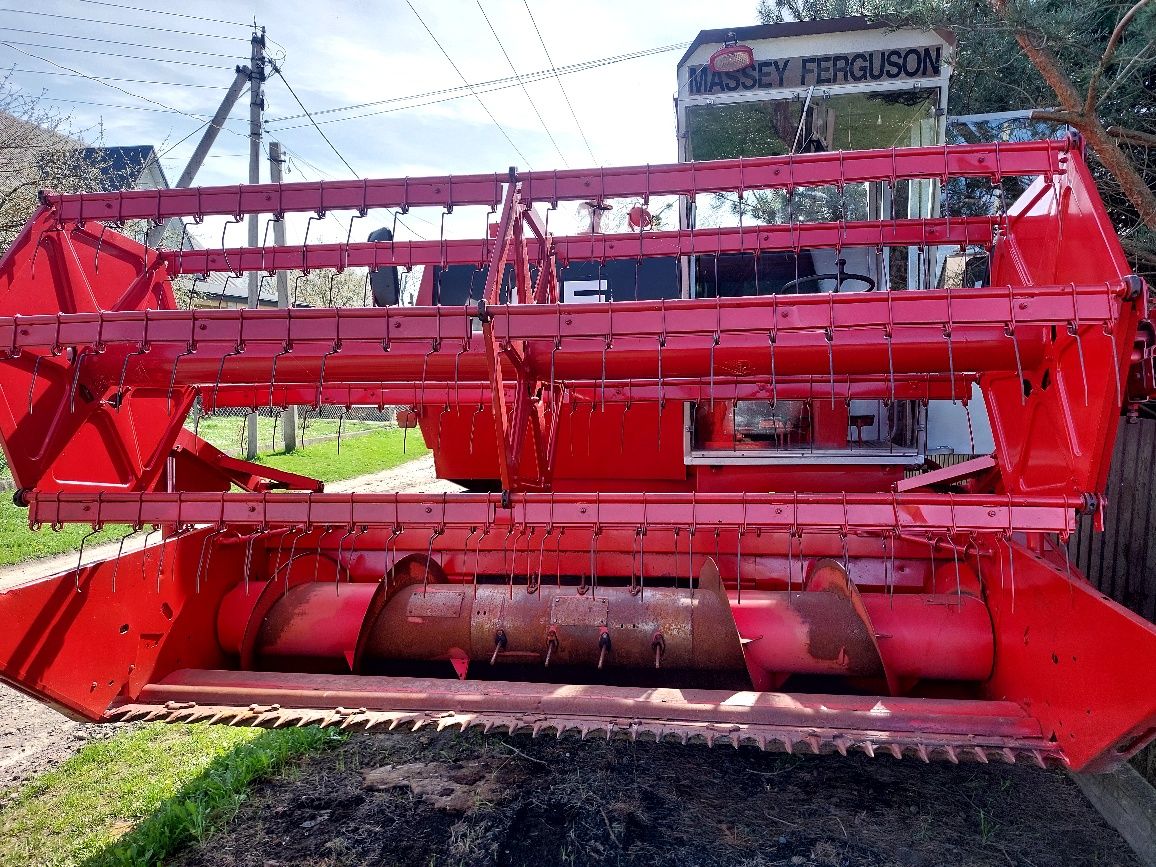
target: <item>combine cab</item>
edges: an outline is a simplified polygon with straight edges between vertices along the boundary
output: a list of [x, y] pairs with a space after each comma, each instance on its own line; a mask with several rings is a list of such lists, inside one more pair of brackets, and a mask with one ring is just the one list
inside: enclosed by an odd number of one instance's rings
[[[1076, 140], [943, 145], [940, 118], [943, 45], [887, 45], [905, 35], [872, 30], [880, 55], [784, 54], [782, 41], [749, 33], [754, 49], [705, 34], [684, 60], [679, 114], [685, 162], [635, 167], [65, 195], [51, 195], [0, 265], [0, 437], [33, 528], [122, 526], [152, 543], [51, 578], [0, 588], [0, 678], [79, 719], [207, 721], [252, 725], [435, 726], [755, 745], [764, 749], [1052, 763], [1083, 771], [1112, 767], [1156, 736], [1156, 628], [1096, 593], [1068, 562], [1065, 543], [1081, 513], [1098, 514], [1121, 410], [1155, 391], [1148, 289], [1129, 270]], [[464, 487], [451, 494], [325, 494], [322, 484], [225, 456], [183, 426], [197, 400], [204, 411], [297, 405], [401, 405], [433, 449], [439, 475]], [[421, 209], [491, 211], [483, 238], [172, 251], [145, 248], [116, 230], [128, 222]], [[266, 310], [178, 309], [170, 281], [178, 275], [422, 266], [425, 272], [416, 306]], [[900, 76], [867, 108], [820, 99], [807, 77], [887, 70], [890, 55], [935, 92], [931, 99]], [[553, 234], [547, 216], [563, 202], [630, 213], [620, 232]], [[765, 157], [727, 154], [728, 112], [772, 118]], [[953, 190], [997, 190], [1033, 178], [1015, 204], [963, 211]], [[766, 86], [800, 98], [759, 103], [746, 93]], [[863, 129], [888, 146], [859, 147]]]

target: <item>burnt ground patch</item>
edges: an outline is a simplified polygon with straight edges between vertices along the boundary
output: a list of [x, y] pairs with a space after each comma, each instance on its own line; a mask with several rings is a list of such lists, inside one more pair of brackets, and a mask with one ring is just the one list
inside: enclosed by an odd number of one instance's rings
[[356, 734], [340, 748], [308, 757], [277, 778], [258, 784], [226, 828], [171, 862], [182, 867], [344, 867], [348, 865], [696, 865], [852, 867], [1008, 867], [1139, 865], [1137, 859], [1062, 773], [1001, 765], [926, 765], [892, 758], [787, 756], [721, 747], [421, 733], [416, 734]]

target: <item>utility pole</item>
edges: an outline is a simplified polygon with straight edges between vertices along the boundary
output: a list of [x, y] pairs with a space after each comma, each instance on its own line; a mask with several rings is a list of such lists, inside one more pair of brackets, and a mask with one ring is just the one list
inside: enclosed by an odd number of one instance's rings
[[[250, 91], [250, 121], [249, 184], [258, 184], [260, 180], [262, 117], [264, 108], [263, 85], [265, 78], [265, 30], [262, 26], [251, 38]], [[252, 460], [256, 457], [258, 448], [258, 436], [257, 413], [249, 413], [246, 422], [246, 460]], [[255, 308], [259, 306], [259, 275], [255, 270], [248, 273], [248, 307]], [[257, 247], [259, 239], [259, 217], [255, 213], [248, 216], [248, 247]]]
[[[190, 187], [206, 156], [216, 140], [225, 122], [235, 105], [245, 84], [250, 81], [251, 72], [249, 66], [237, 66], [235, 79], [222, 100], [215, 114], [206, 129], [174, 188], [185, 188]], [[147, 245], [156, 248], [164, 238], [167, 222], [149, 228], [146, 240]]]
[[[297, 406], [288, 404], [282, 414], [283, 443], [286, 452], [292, 451], [296, 448], [297, 416]], [[279, 185], [282, 181], [282, 167], [284, 162], [280, 142], [270, 140], [269, 147], [270, 181]], [[289, 308], [288, 283], [288, 273], [282, 269], [276, 273], [276, 283], [278, 307]], [[279, 247], [286, 246], [286, 229], [283, 215], [273, 223], [274, 244]]]

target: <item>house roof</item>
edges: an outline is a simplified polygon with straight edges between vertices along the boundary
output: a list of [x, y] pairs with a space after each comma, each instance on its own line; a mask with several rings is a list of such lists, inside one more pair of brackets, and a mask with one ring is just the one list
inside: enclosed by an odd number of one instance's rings
[[[705, 44], [725, 43], [732, 36], [740, 42], [767, 39], [871, 30], [881, 30], [896, 29], [893, 25], [859, 16], [800, 21], [705, 30], [700, 31], [677, 65], [681, 68], [699, 47]], [[934, 28], [935, 32], [950, 45], [955, 45], [956, 41], [950, 30]]]
[[151, 145], [139, 145], [137, 146], [103, 147], [81, 148], [81, 156], [86, 162], [90, 162], [98, 168], [101, 174], [103, 191], [109, 192], [135, 188], [144, 170], [153, 164], [163, 180], [162, 187], [170, 186], [158, 160], [155, 148]]

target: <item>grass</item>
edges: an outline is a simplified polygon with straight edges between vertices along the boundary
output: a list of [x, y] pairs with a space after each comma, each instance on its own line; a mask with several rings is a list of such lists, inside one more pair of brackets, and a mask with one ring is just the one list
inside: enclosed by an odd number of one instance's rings
[[[268, 731], [220, 726], [157, 724], [119, 733], [104, 741], [91, 742], [60, 766], [25, 785], [0, 812], [0, 864], [15, 867], [150, 867], [228, 822], [246, 796], [247, 788], [255, 779], [276, 772], [296, 756], [332, 744], [339, 736], [313, 728]], [[419, 431], [383, 429], [341, 442], [312, 443], [293, 452], [260, 455], [260, 463], [332, 482], [385, 469], [427, 453]], [[90, 528], [70, 526], [60, 533], [28, 531], [26, 511], [0, 500], [0, 563], [10, 563], [74, 548]], [[89, 540], [89, 544], [117, 537], [117, 529], [111, 527]]]
[[[6, 491], [0, 500], [0, 566], [13, 565], [27, 560], [46, 557], [65, 552], [77, 550], [83, 538], [91, 531], [91, 527], [82, 525], [68, 525], [57, 533], [46, 527], [36, 532], [29, 530], [27, 510], [16, 506]], [[110, 525], [90, 538], [85, 544], [87, 546], [115, 540], [128, 529]]]
[[141, 867], [158, 864], [177, 850], [229, 822], [244, 799], [249, 785], [256, 779], [274, 773], [298, 755], [339, 742], [342, 736], [316, 728], [294, 728], [270, 731], [205, 725], [173, 725], [158, 723], [90, 743], [56, 769], [27, 784], [0, 813], [0, 863], [14, 867], [106, 867]]
[[[344, 440], [339, 444], [334, 440], [309, 444], [290, 453], [265, 453], [258, 456], [257, 463], [331, 482], [387, 469], [423, 455], [428, 451], [419, 430], [381, 429]], [[27, 527], [27, 511], [14, 505], [10, 496], [0, 496], [0, 566], [11, 565], [33, 559], [76, 550], [91, 527], [71, 525], [56, 533], [46, 527], [34, 532]], [[87, 541], [86, 546], [116, 540], [129, 528], [110, 525]], [[239, 423], [242, 419], [224, 419]]]
[[[211, 415], [202, 418], [196, 426], [197, 435], [229, 454], [238, 455], [243, 452], [243, 433], [246, 421], [244, 417]], [[283, 445], [280, 420], [273, 416], [258, 416], [258, 447], [273, 452]], [[306, 419], [305, 433], [302, 439], [300, 417], [297, 424], [298, 441], [308, 445], [311, 439], [337, 435], [339, 424], [338, 419], [318, 419], [311, 416]], [[384, 428], [380, 422], [345, 420], [340, 426], [343, 435]], [[194, 430], [194, 422], [190, 419], [185, 426], [190, 430]]]
[[386, 429], [341, 441], [340, 454], [337, 450], [337, 442], [332, 440], [305, 446], [289, 453], [276, 453], [258, 456], [257, 462], [274, 468], [298, 473], [329, 482], [351, 478], [393, 467], [426, 454], [428, 450], [418, 430], [405, 431], [400, 429]]

